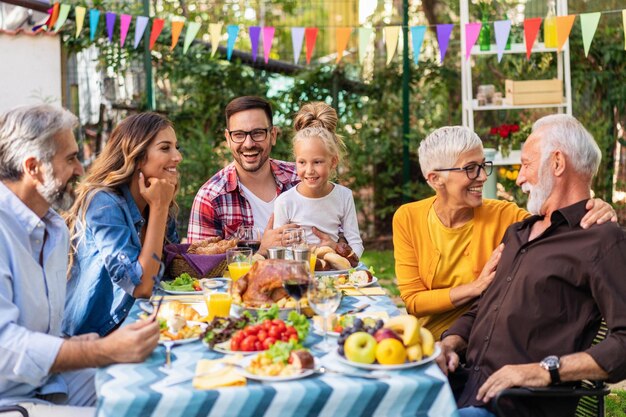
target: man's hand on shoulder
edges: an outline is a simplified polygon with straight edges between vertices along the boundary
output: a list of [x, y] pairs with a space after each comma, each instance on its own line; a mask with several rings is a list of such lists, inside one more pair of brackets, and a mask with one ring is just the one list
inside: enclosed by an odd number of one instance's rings
[[515, 365], [507, 365], [503, 367], [490, 376], [480, 388], [477, 395], [477, 400], [488, 403], [502, 390], [512, 387], [524, 386], [535, 387], [545, 387], [549, 385], [551, 381], [549, 372], [541, 367], [538, 362], [529, 364]]

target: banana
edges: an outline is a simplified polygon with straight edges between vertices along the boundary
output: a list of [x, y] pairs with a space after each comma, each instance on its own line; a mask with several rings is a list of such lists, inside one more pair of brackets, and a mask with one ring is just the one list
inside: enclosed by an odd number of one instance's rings
[[415, 362], [421, 360], [423, 356], [422, 349], [421, 345], [419, 343], [414, 345], [410, 346], [406, 349], [407, 356], [410, 362]]
[[434, 353], [435, 347], [435, 341], [433, 336], [431, 332], [423, 326], [420, 330], [421, 340], [421, 345], [422, 351], [424, 356], [430, 356]]
[[402, 339], [404, 346], [407, 347], [417, 344], [421, 342], [420, 329], [420, 325], [416, 317], [411, 315], [402, 315], [400, 316], [393, 317], [385, 323], [384, 327], [392, 330], [398, 334]]

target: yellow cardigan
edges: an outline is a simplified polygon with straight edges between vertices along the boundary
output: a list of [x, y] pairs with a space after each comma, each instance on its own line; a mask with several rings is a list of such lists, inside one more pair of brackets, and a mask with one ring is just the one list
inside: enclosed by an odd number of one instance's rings
[[[394, 213], [393, 224], [393, 235], [395, 266], [395, 271], [401, 296], [409, 313], [421, 317], [436, 313], [452, 310], [456, 307], [450, 301], [450, 288], [432, 289], [436, 279], [435, 272], [441, 256], [447, 256], [435, 249], [429, 235], [427, 220], [428, 213], [436, 197], [432, 197], [423, 200], [403, 205]], [[482, 205], [474, 210], [474, 222], [472, 239], [468, 247], [473, 265], [474, 278], [478, 277], [493, 251], [501, 241], [507, 228], [512, 224], [529, 216], [528, 212], [509, 202], [485, 199]]]

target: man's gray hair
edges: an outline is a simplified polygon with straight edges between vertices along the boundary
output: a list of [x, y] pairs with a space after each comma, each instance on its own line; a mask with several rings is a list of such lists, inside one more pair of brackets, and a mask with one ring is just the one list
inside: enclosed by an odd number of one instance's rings
[[[437, 169], [452, 168], [462, 153], [478, 148], [482, 148], [482, 144], [481, 140], [477, 134], [468, 128], [460, 126], [446, 126], [435, 130], [426, 137], [421, 143], [418, 150], [419, 161], [422, 172], [426, 179], [429, 173]], [[441, 172], [445, 176], [448, 172]]]
[[77, 117], [65, 109], [49, 105], [33, 105], [18, 107], [0, 115], [0, 180], [18, 181], [23, 177], [23, 161], [30, 157], [34, 157], [43, 162], [50, 162], [56, 151], [56, 144], [53, 138], [61, 130], [74, 128], [78, 122]]
[[532, 133], [537, 133], [541, 136], [542, 154], [542, 163], [546, 161], [555, 150], [561, 150], [568, 158], [573, 167], [574, 171], [591, 179], [597, 172], [601, 159], [601, 152], [593, 137], [577, 119], [567, 114], [555, 114], [542, 117], [533, 124]]

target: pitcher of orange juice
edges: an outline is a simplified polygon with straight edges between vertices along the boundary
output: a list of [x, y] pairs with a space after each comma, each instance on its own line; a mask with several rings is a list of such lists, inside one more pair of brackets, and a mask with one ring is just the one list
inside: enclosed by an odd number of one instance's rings
[[227, 261], [230, 277], [233, 281], [237, 281], [240, 277], [246, 274], [250, 269], [252, 265], [252, 250], [249, 248], [234, 248], [228, 250], [226, 254], [227, 256]]
[[232, 300], [232, 280], [227, 278], [210, 278], [206, 279], [203, 279], [201, 284], [205, 301], [208, 311], [208, 321], [213, 320], [214, 317], [229, 317]]

